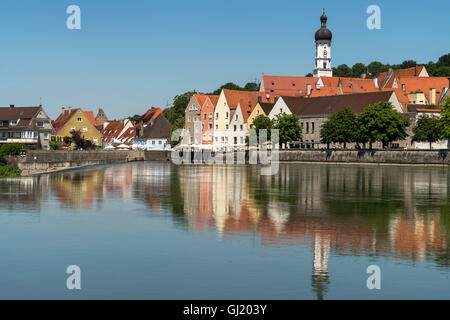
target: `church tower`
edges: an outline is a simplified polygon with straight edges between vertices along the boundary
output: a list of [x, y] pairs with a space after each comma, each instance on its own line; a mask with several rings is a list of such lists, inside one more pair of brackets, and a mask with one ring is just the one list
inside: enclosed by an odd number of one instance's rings
[[315, 67], [313, 73], [314, 77], [331, 77], [333, 76], [331, 64], [331, 51], [332, 33], [327, 27], [327, 18], [324, 8], [323, 14], [320, 19], [321, 21], [321, 28], [315, 33], [316, 49]]

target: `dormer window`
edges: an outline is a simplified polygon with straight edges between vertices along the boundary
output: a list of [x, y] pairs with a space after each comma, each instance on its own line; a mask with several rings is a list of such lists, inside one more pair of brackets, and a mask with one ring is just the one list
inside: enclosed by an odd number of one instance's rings
[[10, 123], [11, 126], [16, 126], [18, 122], [17, 120], [11, 120]]

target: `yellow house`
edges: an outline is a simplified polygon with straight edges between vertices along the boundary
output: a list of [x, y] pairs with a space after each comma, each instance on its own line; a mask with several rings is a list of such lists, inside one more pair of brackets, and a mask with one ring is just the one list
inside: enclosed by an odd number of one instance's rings
[[251, 128], [256, 117], [260, 115], [262, 115], [267, 117], [274, 105], [273, 103], [268, 103], [258, 102], [254, 109], [252, 111], [247, 120], [248, 128]]
[[87, 139], [96, 145], [101, 147], [103, 142], [103, 136], [101, 132], [96, 128], [96, 124], [94, 115], [92, 111], [83, 111], [80, 109], [65, 109], [63, 108], [62, 113], [58, 117], [53, 123], [54, 130], [53, 135], [56, 141], [63, 141], [65, 137], [71, 137], [71, 130], [80, 131], [83, 138]]

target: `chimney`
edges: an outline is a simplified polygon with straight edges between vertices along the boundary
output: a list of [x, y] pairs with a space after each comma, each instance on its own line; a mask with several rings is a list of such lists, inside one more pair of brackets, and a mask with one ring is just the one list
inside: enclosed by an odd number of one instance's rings
[[311, 84], [307, 84], [306, 89], [306, 93], [308, 97], [310, 95], [312, 91]]
[[11, 103], [10, 108], [14, 108], [15, 106], [16, 105], [12, 104]]
[[431, 88], [430, 91], [430, 99], [429, 104], [431, 105], [435, 105], [436, 103], [436, 90], [435, 88]]

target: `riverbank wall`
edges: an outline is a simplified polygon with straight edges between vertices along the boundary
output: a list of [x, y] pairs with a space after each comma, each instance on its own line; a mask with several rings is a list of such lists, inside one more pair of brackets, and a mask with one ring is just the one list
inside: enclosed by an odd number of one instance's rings
[[[169, 161], [171, 158], [171, 151], [121, 151], [117, 150], [107, 151], [47, 151], [29, 150], [25, 156], [10, 158], [10, 162], [17, 164], [22, 171], [22, 175], [30, 175], [48, 172], [53, 172], [76, 168], [99, 165], [124, 163], [138, 161]], [[279, 162], [337, 163], [385, 164], [416, 165], [450, 165], [450, 150], [330, 150], [321, 150], [308, 149], [304, 150], [279, 150]], [[195, 158], [193, 152], [191, 159]], [[226, 159], [225, 153], [222, 159]]]
[[279, 160], [282, 162], [314, 162], [337, 163], [352, 163], [375, 164], [389, 164], [412, 165], [450, 165], [450, 150], [317, 150], [312, 149], [308, 150], [283, 150], [279, 152]]

